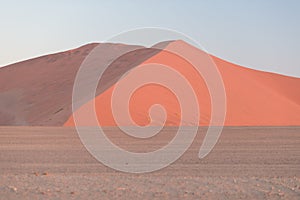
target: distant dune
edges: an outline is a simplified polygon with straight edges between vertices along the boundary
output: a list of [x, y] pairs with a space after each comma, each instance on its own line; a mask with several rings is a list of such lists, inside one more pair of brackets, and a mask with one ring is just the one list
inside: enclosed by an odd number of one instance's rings
[[[72, 114], [72, 93], [75, 77], [80, 65], [93, 48], [99, 44], [90, 44], [73, 50], [37, 58], [0, 68], [0, 125], [64, 126], [74, 126]], [[225, 126], [300, 126], [300, 79], [246, 68], [227, 62], [214, 56], [211, 56], [222, 76], [227, 96]], [[200, 109], [200, 121], [196, 124], [191, 124], [188, 120], [182, 125], [208, 125], [211, 119], [211, 102], [209, 92], [204, 80], [187, 61], [166, 51], [131, 45], [113, 44], [100, 44], [104, 58], [98, 66], [100, 68], [111, 62], [111, 58], [119, 55], [122, 56], [112, 63], [100, 81], [96, 93], [95, 104], [100, 126], [115, 126], [116, 124], [112, 115], [111, 104], [111, 96], [116, 83], [122, 84], [125, 79], [119, 79], [126, 71], [142, 64], [159, 63], [169, 66], [176, 70], [190, 82], [197, 96]], [[171, 126], [179, 125], [181, 114], [179, 103], [174, 94], [165, 88], [152, 84], [138, 89], [131, 98], [129, 106], [132, 117], [137, 124], [144, 125], [149, 123], [148, 109], [154, 104], [162, 104], [167, 112], [167, 118], [166, 125]], [[199, 56], [200, 63], [202, 51], [182, 41], [174, 41], [163, 43], [165, 50], [180, 48], [192, 56]], [[85, 115], [87, 109], [94, 102], [89, 99], [74, 113]], [[86, 126], [99, 124], [88, 117], [78, 125]], [[123, 55], [128, 50], [133, 52]], [[123, 125], [131, 125], [124, 121]], [[126, 75], [130, 76], [131, 71]]]

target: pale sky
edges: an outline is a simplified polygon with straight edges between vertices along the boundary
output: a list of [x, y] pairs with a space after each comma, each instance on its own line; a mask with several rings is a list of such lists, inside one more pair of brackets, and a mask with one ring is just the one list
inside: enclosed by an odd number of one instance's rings
[[251, 1], [243, 0], [191, 0], [187, 1], [183, 0], [108, 0], [104, 1], [96, 0], [28, 0], [24, 1], [10, 0], [0, 0], [0, 24], [1, 30], [0, 45], [0, 66], [43, 55], [70, 49], [92, 42], [101, 42], [121, 32], [142, 27], [158, 27], [171, 29], [179, 31], [191, 37], [202, 45], [209, 53], [234, 63], [250, 68], [279, 73], [296, 77], [300, 77], [300, 61], [299, 57], [300, 49], [300, 0], [255, 0]]

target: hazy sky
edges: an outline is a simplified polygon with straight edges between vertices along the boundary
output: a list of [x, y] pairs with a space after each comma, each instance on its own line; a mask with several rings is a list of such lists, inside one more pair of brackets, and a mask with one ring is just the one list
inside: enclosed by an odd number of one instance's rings
[[300, 77], [300, 0], [219, 0], [208, 0], [204, 1], [198, 0], [150, 0], [108, 0], [104, 1], [96, 0], [34, 0], [19, 1], [13, 0], [0, 0], [0, 45], [0, 66], [38, 56], [46, 54], [74, 48], [90, 42], [103, 41], [122, 31], [143, 27], [159, 27], [173, 29], [189, 35], [197, 41], [210, 53], [226, 60], [251, 68], [280, 73], [293, 76]]

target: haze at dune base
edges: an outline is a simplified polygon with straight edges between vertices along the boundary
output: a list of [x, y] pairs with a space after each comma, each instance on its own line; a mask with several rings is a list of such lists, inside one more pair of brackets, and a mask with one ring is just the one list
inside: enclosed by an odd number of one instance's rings
[[[224, 126], [283, 126], [300, 125], [300, 93], [294, 92], [299, 90], [300, 86], [300, 79], [243, 68], [212, 56], [212, 58], [221, 74], [223, 80], [227, 98], [226, 106], [227, 110], [225, 122]], [[148, 110], [152, 104], [160, 104], [164, 106], [167, 114], [166, 126], [191, 125], [201, 125], [206, 126], [210, 125], [211, 111], [211, 102], [209, 92], [204, 80], [190, 64], [182, 58], [166, 51], [162, 51], [143, 62], [139, 67], [142, 67], [143, 64], [158, 63], [171, 67], [176, 70], [189, 81], [193, 88], [197, 97], [199, 104], [200, 119], [198, 124], [190, 124], [188, 120], [180, 124], [181, 113], [179, 104], [174, 95], [164, 87], [150, 86], [140, 88], [131, 98], [129, 107], [131, 116], [136, 124], [141, 125], [146, 125], [150, 122]], [[111, 107], [111, 97], [114, 87], [114, 85], [93, 100], [88, 102], [76, 111], [73, 115], [79, 115], [86, 119], [75, 125], [82, 126], [116, 126]], [[169, 44], [166, 49], [181, 46], [187, 53], [202, 55], [202, 51], [182, 41], [176, 41]], [[67, 126], [75, 126], [72, 115], [64, 125]], [[95, 102], [97, 119], [93, 119], [91, 109]], [[126, 126], [131, 124], [121, 124], [118, 125]], [[122, 80], [118, 83], [122, 85]], [[151, 76], [156, 74], [148, 74]]]

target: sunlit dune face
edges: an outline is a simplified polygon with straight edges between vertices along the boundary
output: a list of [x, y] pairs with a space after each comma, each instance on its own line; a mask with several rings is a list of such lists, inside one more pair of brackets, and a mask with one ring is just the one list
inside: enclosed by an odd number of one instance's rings
[[[208, 90], [204, 81], [195, 68], [185, 59], [168, 51], [161, 51], [161, 52], [140, 64], [137, 68], [142, 68], [146, 65], [151, 66], [159, 65], [168, 68], [187, 80], [190, 85], [199, 104], [202, 113], [199, 123], [195, 124], [189, 124], [189, 120], [181, 121], [181, 111], [180, 102], [175, 93], [166, 86], [154, 83], [143, 85], [133, 92], [130, 99], [122, 99], [125, 101], [129, 101], [128, 106], [133, 123], [134, 124], [128, 124], [128, 120], [118, 120], [120, 121], [118, 125], [138, 125], [142, 126], [151, 125], [180, 126], [178, 125], [196, 125], [200, 124], [207, 125], [210, 119], [210, 100]], [[106, 126], [115, 126], [116, 122], [113, 114], [111, 102], [112, 102], [112, 95], [116, 86], [116, 84], [95, 98], [95, 106], [97, 118], [99, 120], [91, 120], [89, 114], [91, 114], [93, 107], [93, 101], [89, 102], [76, 111], [76, 114], [87, 115], [78, 125], [87, 126], [93, 126], [97, 125]], [[151, 78], [151, 76], [164, 76], [165, 79], [168, 79], [168, 74], [156, 74], [151, 72], [146, 75]], [[130, 75], [131, 71], [129, 73], [119, 80], [118, 84], [127, 84], [126, 77]], [[72, 117], [64, 125], [70, 126], [74, 125]], [[172, 83], [183, 90], [185, 90], [184, 86], [178, 85], [175, 78]], [[165, 113], [162, 113], [161, 109], [155, 109], [156, 104], [163, 107]], [[136, 79], [143, 78], [136, 75]]]
[[[152, 116], [152, 125], [164, 125], [160, 124], [165, 120], [163, 118], [164, 116], [159, 110], [151, 109], [152, 106], [159, 105], [163, 106], [167, 115], [166, 125], [180, 125], [180, 120], [181, 114], [180, 105], [175, 95], [171, 91], [164, 87], [160, 85], [154, 84], [150, 84], [140, 88], [134, 92], [130, 100], [129, 105], [129, 110], [133, 113], [132, 117], [133, 121], [137, 122], [137, 124], [141, 126], [145, 126], [151, 123], [151, 117]], [[151, 116], [149, 115], [150, 110], [152, 115]]]

